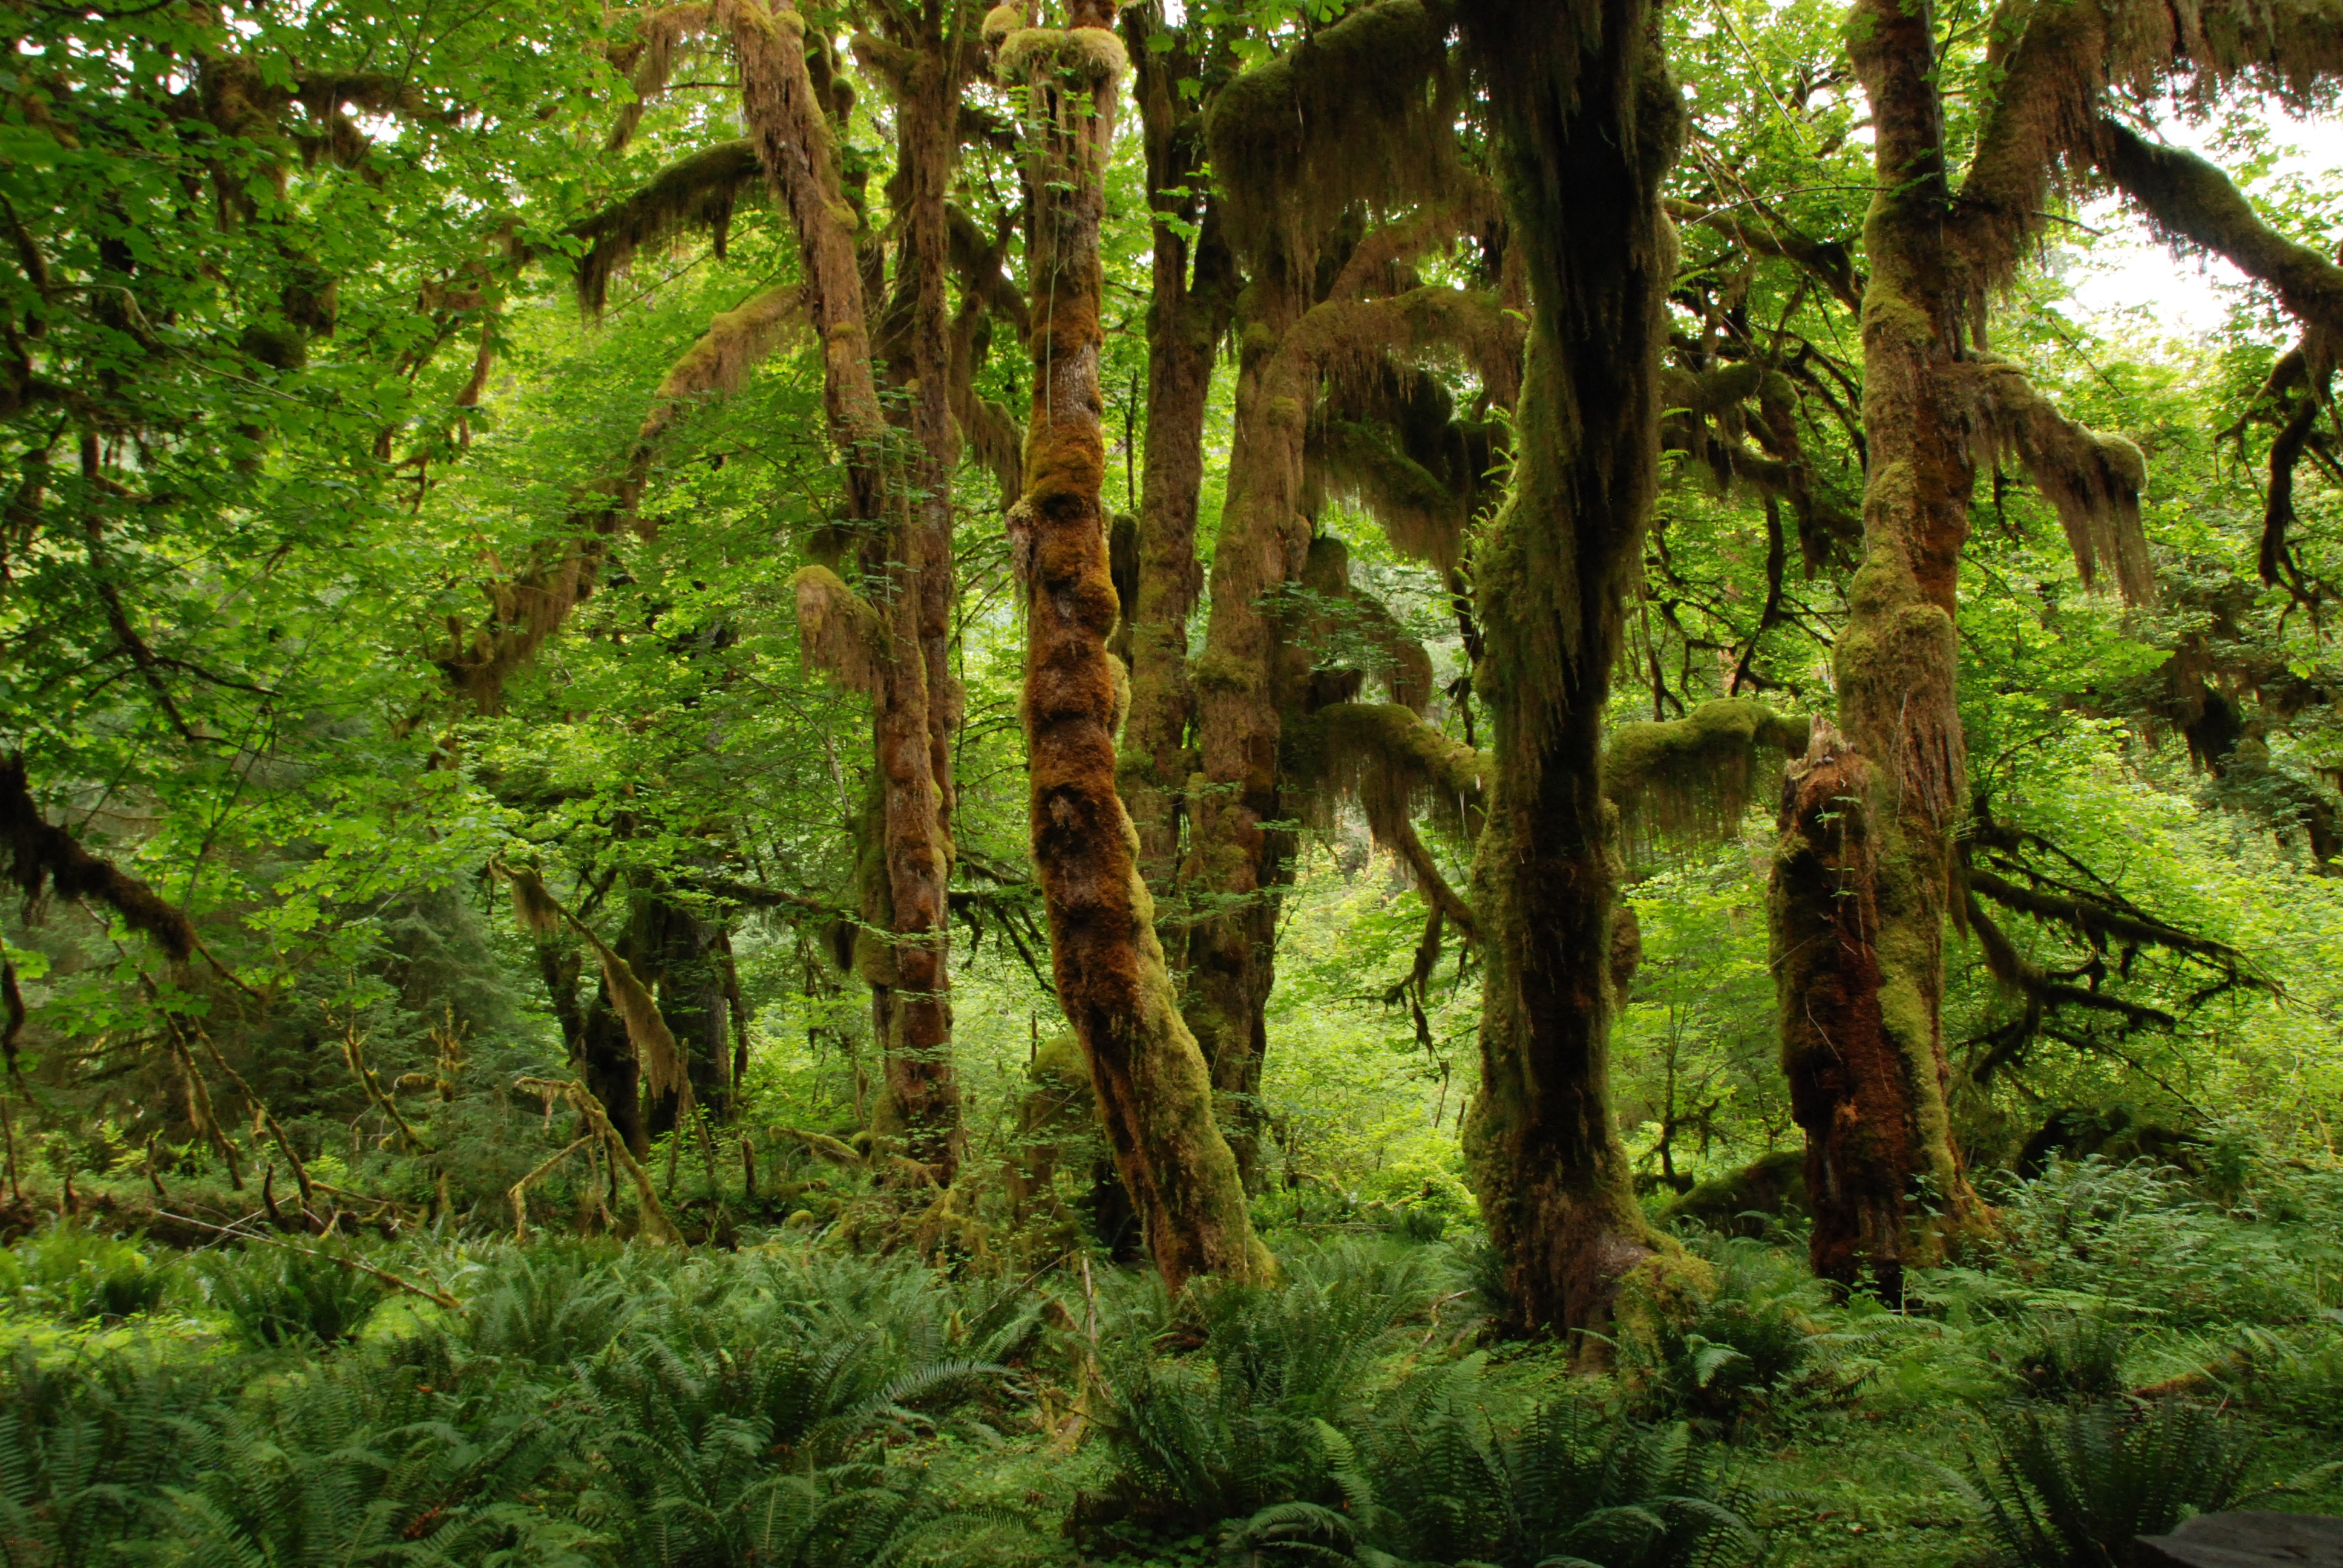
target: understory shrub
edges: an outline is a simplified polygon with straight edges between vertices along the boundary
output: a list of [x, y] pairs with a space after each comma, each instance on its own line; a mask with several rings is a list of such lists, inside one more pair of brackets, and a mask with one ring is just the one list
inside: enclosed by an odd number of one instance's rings
[[2251, 1447], [2216, 1410], [2195, 1402], [2168, 1399], [2142, 1413], [2119, 1402], [2104, 1402], [2065, 1412], [2022, 1408], [1989, 1412], [1994, 1451], [1988, 1459], [1973, 1459], [1962, 1489], [1978, 1508], [2006, 1563], [2026, 1568], [2121, 1568], [2135, 1536], [2166, 1533], [2187, 1516], [2222, 1508], [2237, 1496], [2254, 1455]]
[[1690, 1420], [1705, 1429], [1730, 1432], [1749, 1422], [1783, 1416], [1848, 1397], [1870, 1373], [1865, 1353], [1876, 1335], [1830, 1307], [1820, 1285], [1785, 1254], [1752, 1239], [1725, 1238], [1694, 1241], [1716, 1271], [1717, 1288], [1688, 1318], [1659, 1316], [1646, 1332], [1624, 1334], [1617, 1346], [1620, 1367], [1635, 1413], [1648, 1420]]
[[356, 1336], [389, 1291], [381, 1280], [352, 1265], [347, 1254], [327, 1251], [325, 1244], [303, 1250], [253, 1243], [235, 1251], [208, 1254], [202, 1264], [203, 1291], [211, 1304], [226, 1316], [236, 1334], [254, 1348], [267, 1349], [304, 1343], [330, 1345]]

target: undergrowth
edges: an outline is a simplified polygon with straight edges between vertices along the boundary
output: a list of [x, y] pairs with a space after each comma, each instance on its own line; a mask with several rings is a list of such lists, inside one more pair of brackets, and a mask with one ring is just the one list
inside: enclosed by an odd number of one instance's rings
[[1995, 1247], [1917, 1276], [1902, 1302], [1836, 1298], [1812, 1281], [1795, 1245], [1691, 1234], [1717, 1280], [1710, 1300], [1610, 1345], [1606, 1372], [1575, 1370], [1556, 1346], [1491, 1339], [1485, 1247], [1468, 1226], [1301, 1225], [1277, 1232], [1282, 1283], [1196, 1287], [1172, 1302], [1151, 1273], [1075, 1259], [1031, 1277], [946, 1272], [789, 1233], [731, 1253], [575, 1241], [263, 1239], [184, 1254], [69, 1225], [49, 1226], [0, 1256], [0, 1568], [160, 1564], [468, 1564], [729, 1568], [950, 1563], [1184, 1568], [1225, 1564], [1653, 1568], [1764, 1561], [1819, 1568], [2061, 1568], [2117, 1563], [2129, 1537], [2282, 1482], [2263, 1506], [2336, 1509], [2343, 1336], [2326, 1248], [2335, 1194], [2308, 1181], [2209, 1196], [2171, 1172], [2082, 1162], [2001, 1194], [2009, 1220]]

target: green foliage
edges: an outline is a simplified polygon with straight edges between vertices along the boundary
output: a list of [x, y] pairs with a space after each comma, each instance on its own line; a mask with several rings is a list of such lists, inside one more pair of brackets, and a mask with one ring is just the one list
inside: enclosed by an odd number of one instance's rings
[[358, 1334], [388, 1292], [385, 1282], [350, 1265], [348, 1251], [336, 1251], [330, 1242], [305, 1251], [257, 1243], [207, 1257], [201, 1271], [205, 1294], [245, 1342], [257, 1350], [307, 1344], [330, 1345]]
[[174, 1261], [154, 1258], [129, 1241], [77, 1225], [58, 1221], [0, 1254], [0, 1288], [18, 1309], [74, 1322], [96, 1319], [116, 1320], [154, 1312], [182, 1293], [184, 1270]]
[[1763, 1543], [1731, 1503], [1714, 1464], [1684, 1426], [1644, 1428], [1621, 1422], [1586, 1401], [1564, 1396], [1540, 1403], [1516, 1422], [1499, 1422], [1489, 1411], [1458, 1396], [1471, 1388], [1467, 1379], [1387, 1410], [1375, 1430], [1366, 1468], [1373, 1482], [1371, 1536], [1392, 1557], [1363, 1560], [1434, 1563], [1486, 1563], [1503, 1568], [1535, 1568], [1547, 1563], [1589, 1564], [1593, 1568], [1676, 1568], [1760, 1560]]
[[1994, 1451], [1989, 1458], [1972, 1462], [1967, 1483], [2006, 1562], [2027, 1568], [2111, 1568], [2126, 1561], [2134, 1537], [2164, 1533], [2192, 1513], [2219, 1510], [2237, 1496], [2253, 1458], [2251, 1447], [2217, 1412], [2197, 1403], [2169, 1399], [2143, 1414], [2120, 1402], [2103, 1402], [2063, 1413], [2022, 1410], [2002, 1414], [1993, 1422]]
[[1871, 1372], [1863, 1354], [1877, 1341], [1877, 1325], [1842, 1320], [1815, 1280], [1778, 1252], [1748, 1240], [1725, 1240], [1702, 1247], [1717, 1271], [1717, 1292], [1683, 1320], [1664, 1316], [1645, 1333], [1626, 1334], [1619, 1344], [1620, 1367], [1640, 1412], [1648, 1417], [1688, 1420], [1711, 1430], [1733, 1431], [1748, 1422], [1784, 1418], [1850, 1397]]
[[2077, 1401], [2100, 1401], [2114, 1397], [2130, 1387], [2124, 1377], [2127, 1348], [2137, 1332], [2137, 1323], [2114, 1312], [2047, 1312], [2038, 1314], [2025, 1326], [2023, 1338], [2009, 1359], [2009, 1374], [2019, 1392], [2046, 1398]]
[[[2038, 1287], [2096, 1294], [2177, 1327], [2223, 1322], [2298, 1322], [2318, 1306], [2319, 1279], [2332, 1265], [2319, 1242], [2306, 1243], [2258, 1206], [2229, 1206], [2207, 1198], [2177, 1170], [2143, 1161], [2118, 1167], [2093, 1158], [2069, 1164], [2056, 1161], [2032, 1182], [2009, 1182], [1998, 1191], [2002, 1254]], [[2334, 1194], [2320, 1184], [2290, 1197], [2276, 1188], [2271, 1200], [2311, 1206], [2321, 1216], [2334, 1213]]]
[[1159, 1535], [1204, 1533], [1272, 1506], [1292, 1503], [1325, 1505], [1339, 1502], [1344, 1428], [1367, 1408], [1383, 1362], [1409, 1319], [1427, 1309], [1433, 1292], [1429, 1271], [1416, 1259], [1376, 1260], [1353, 1250], [1336, 1250], [1332, 1262], [1279, 1287], [1202, 1286], [1182, 1302], [1170, 1332], [1202, 1341], [1202, 1348], [1186, 1356], [1164, 1355], [1141, 1333], [1122, 1337], [1102, 1362], [1107, 1391], [1097, 1417], [1115, 1463], [1111, 1494], [1126, 1513]]

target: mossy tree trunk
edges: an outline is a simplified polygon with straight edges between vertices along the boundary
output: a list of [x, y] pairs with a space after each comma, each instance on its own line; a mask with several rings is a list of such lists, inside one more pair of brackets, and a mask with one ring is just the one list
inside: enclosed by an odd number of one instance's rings
[[[856, 651], [856, 681], [872, 696], [892, 986], [880, 1002], [890, 1102], [910, 1154], [948, 1183], [960, 1156], [960, 1101], [950, 1057], [948, 886], [951, 857], [949, 829], [950, 686], [930, 684], [942, 664], [941, 610], [950, 604], [950, 466], [936, 467], [950, 444], [949, 413], [937, 417], [949, 383], [940, 372], [926, 379], [914, 398], [909, 462], [890, 462], [890, 433], [877, 387], [855, 212], [842, 192], [830, 107], [811, 79], [803, 17], [785, 4], [769, 12], [759, 0], [736, 0], [730, 10], [748, 129], [798, 239], [810, 315], [824, 356], [826, 422], [847, 473], [846, 529], [856, 544], [875, 630]], [[911, 254], [942, 246], [940, 204], [952, 147], [959, 78], [911, 50], [900, 79], [911, 114], [928, 120], [906, 130]], [[942, 272], [929, 283], [914, 260], [902, 329], [906, 364], [942, 366], [941, 343], [930, 341], [929, 317], [941, 313]], [[811, 589], [843, 588], [833, 577]], [[810, 586], [800, 580], [801, 614]]]
[[970, 7], [955, 5], [888, 13], [899, 35], [857, 38], [856, 50], [894, 100], [898, 158], [889, 194], [898, 236], [890, 295], [880, 324], [879, 349], [893, 395], [888, 407], [906, 436], [903, 548], [914, 602], [910, 608], [924, 692], [928, 776], [932, 784], [934, 883], [923, 891], [916, 930], [897, 923], [895, 1014], [886, 1043], [887, 1116], [903, 1131], [909, 1152], [949, 1183], [965, 1141], [951, 1049], [946, 899], [954, 855], [954, 753], [962, 707], [962, 690], [950, 668], [955, 582], [953, 483], [961, 445], [951, 410], [949, 196], [959, 142], [959, 104], [977, 49]]
[[1615, 1001], [1610, 970], [1619, 867], [1603, 799], [1603, 728], [1610, 678], [1622, 644], [1624, 596], [1636, 569], [1657, 480], [1658, 373], [1675, 245], [1659, 205], [1659, 185], [1679, 145], [1683, 116], [1644, 0], [1475, 0], [1458, 8], [1466, 38], [1487, 75], [1499, 167], [1513, 244], [1522, 247], [1534, 307], [1517, 417], [1513, 484], [1480, 553], [1477, 590], [1487, 649], [1476, 684], [1493, 717], [1495, 759], [1488, 819], [1474, 858], [1473, 899], [1486, 964], [1482, 1028], [1483, 1081], [1466, 1126], [1468, 1169], [1511, 1286], [1513, 1328], [1577, 1332], [1606, 1321], [1620, 1281], [1664, 1245], [1641, 1217], [1608, 1095], [1608, 1039]]
[[[1136, 604], [1122, 607], [1131, 632], [1131, 699], [1122, 739], [1121, 792], [1139, 834], [1141, 869], [1158, 902], [1172, 897], [1180, 862], [1185, 789], [1194, 758], [1188, 740], [1196, 699], [1188, 674], [1188, 623], [1203, 583], [1195, 538], [1204, 467], [1204, 431], [1215, 352], [1230, 324], [1238, 278], [1216, 205], [1194, 190], [1204, 161], [1203, 108], [1182, 100], [1182, 85], [1202, 72], [1190, 27], [1168, 31], [1159, 17], [1134, 6], [1124, 17], [1131, 44], [1153, 220], [1145, 447], [1139, 501], [1139, 568]], [[1168, 51], [1151, 46], [1158, 36], [1172, 39]]]
[[1082, 1047], [1119, 1172], [1142, 1213], [1155, 1261], [1173, 1291], [1198, 1272], [1247, 1280], [1268, 1272], [1268, 1258], [1252, 1234], [1236, 1163], [1214, 1121], [1205, 1062], [1180, 1015], [1136, 857], [1137, 836], [1114, 787], [1120, 682], [1106, 644], [1118, 615], [1101, 492], [1104, 457], [1099, 369], [1102, 276], [1099, 243], [1117, 82], [1125, 60], [1100, 0], [1080, 0], [1067, 29], [1029, 28], [1009, 34], [1000, 48], [1000, 74], [1030, 88], [1027, 141], [1033, 220], [1031, 260], [1034, 389], [1024, 460], [1026, 491], [1011, 515], [1011, 540], [1025, 577], [1029, 631], [1024, 707], [1030, 749], [1032, 848], [1048, 909], [1059, 998]]
[[1865, 0], [1856, 12], [1852, 55], [1873, 108], [1878, 188], [1866, 221], [1864, 423], [1868, 443], [1863, 562], [1851, 587], [1849, 621], [1835, 648], [1843, 726], [1855, 758], [1819, 749], [1785, 791], [1772, 897], [1785, 1069], [1807, 1145], [1815, 1269], [1825, 1278], [1897, 1291], [1905, 1266], [1926, 1257], [1941, 1227], [1923, 1221], [1929, 1207], [1960, 1225], [1976, 1208], [1950, 1135], [1941, 1015], [1944, 926], [1951, 895], [1952, 833], [1966, 809], [1965, 752], [1956, 705], [1957, 574], [1975, 476], [1967, 423], [1951, 379], [1961, 353], [1958, 280], [1947, 270], [1947, 181], [1929, 7]]
[[1280, 347], [1308, 303], [1282, 257], [1261, 263], [1245, 292], [1233, 437], [1222, 524], [1211, 567], [1211, 602], [1203, 656], [1193, 668], [1198, 762], [1187, 805], [1192, 837], [1181, 879], [1190, 925], [1186, 950], [1185, 1015], [1210, 1063], [1221, 1116], [1248, 1186], [1255, 1182], [1259, 1146], [1258, 1101], [1277, 920], [1276, 890], [1286, 876], [1292, 834], [1264, 824], [1279, 821], [1280, 707], [1273, 679], [1279, 635], [1261, 597], [1296, 576], [1308, 550], [1311, 523], [1294, 509], [1308, 410], [1307, 398], [1279, 401], [1268, 389]]

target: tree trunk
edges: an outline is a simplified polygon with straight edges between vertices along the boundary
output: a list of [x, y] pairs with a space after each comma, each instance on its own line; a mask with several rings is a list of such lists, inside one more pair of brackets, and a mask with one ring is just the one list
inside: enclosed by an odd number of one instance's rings
[[[947, 896], [950, 853], [948, 828], [949, 722], [939, 719], [930, 678], [930, 653], [938, 652], [930, 567], [939, 548], [949, 568], [949, 484], [930, 484], [917, 495], [888, 483], [883, 457], [889, 434], [871, 365], [863, 267], [841, 187], [832, 127], [808, 71], [803, 19], [785, 4], [768, 14], [759, 0], [733, 0], [731, 30], [741, 69], [744, 116], [769, 179], [790, 218], [808, 280], [809, 310], [824, 353], [826, 423], [847, 474], [848, 523], [862, 537], [864, 573], [883, 629], [869, 655], [878, 773], [883, 790], [883, 841], [894, 984], [883, 1005], [888, 1083], [910, 1153], [949, 1182], [960, 1151], [959, 1097], [950, 1069]], [[945, 397], [947, 378], [932, 377], [935, 398]], [[933, 506], [944, 508], [940, 542]], [[929, 386], [917, 401], [926, 419]], [[948, 764], [940, 781], [939, 749]], [[914, 354], [928, 352], [914, 334]]]
[[1817, 749], [1786, 790], [1772, 901], [1786, 1070], [1807, 1144], [1815, 1272], [1846, 1285], [1868, 1275], [1884, 1293], [1899, 1291], [1904, 1268], [1933, 1255], [1937, 1225], [1923, 1222], [1924, 1199], [1957, 1228], [1978, 1208], [1950, 1137], [1941, 1011], [1953, 831], [1966, 808], [1965, 754], [1956, 702], [1957, 574], [1975, 476], [1966, 419], [1948, 378], [1960, 352], [1957, 281], [1946, 268], [1946, 175], [1929, 8], [1863, 0], [1852, 53], [1873, 108], [1878, 189], [1866, 221], [1864, 422], [1868, 445], [1863, 562], [1851, 587], [1849, 621], [1835, 648], [1843, 723], [1854, 759]]
[[1182, 104], [1179, 85], [1200, 72], [1183, 29], [1169, 52], [1154, 52], [1136, 10], [1129, 13], [1153, 219], [1146, 431], [1139, 506], [1139, 568], [1136, 602], [1122, 608], [1131, 629], [1131, 699], [1119, 783], [1140, 837], [1139, 866], [1158, 901], [1172, 898], [1181, 859], [1181, 817], [1192, 757], [1188, 735], [1196, 699], [1188, 674], [1188, 622], [1203, 583], [1195, 540], [1204, 464], [1204, 429], [1215, 350], [1229, 327], [1237, 276], [1216, 207], [1191, 191], [1204, 156], [1201, 110]]
[[1029, 86], [1028, 178], [1034, 206], [1031, 252], [1034, 388], [1025, 457], [1026, 492], [1011, 514], [1011, 544], [1026, 583], [1029, 632], [1024, 708], [1030, 745], [1032, 848], [1046, 901], [1060, 999], [1082, 1046], [1118, 1168], [1142, 1212], [1156, 1262], [1173, 1292], [1197, 1272], [1246, 1280], [1265, 1276], [1271, 1264], [1252, 1233], [1236, 1164], [1214, 1121], [1204, 1061], [1181, 1018], [1153, 922], [1153, 904], [1136, 864], [1137, 836], [1115, 790], [1117, 681], [1106, 644], [1118, 615], [1101, 492], [1104, 458], [1099, 370], [1102, 275], [1098, 246], [1117, 81], [1125, 61], [1101, 4], [1082, 0], [1068, 30], [1027, 28], [1007, 35], [1001, 73]]
[[900, 421], [911, 437], [904, 549], [916, 598], [910, 610], [920, 663], [933, 809], [934, 903], [922, 897], [916, 926], [897, 920], [896, 1002], [885, 1060], [889, 1101], [910, 1153], [949, 1184], [963, 1152], [964, 1134], [952, 1055], [946, 894], [953, 859], [954, 753], [962, 695], [950, 665], [955, 586], [952, 487], [960, 443], [950, 409], [948, 196], [958, 140], [957, 122], [966, 43], [960, 34], [923, 25], [882, 75], [894, 95], [899, 156], [889, 195], [900, 235], [880, 345]]
[[1488, 75], [1511, 245], [1521, 246], [1534, 305], [1517, 421], [1513, 486], [1481, 554], [1477, 594], [1488, 651], [1476, 682], [1493, 720], [1495, 761], [1489, 818], [1475, 855], [1473, 903], [1487, 965], [1482, 1028], [1483, 1081], [1465, 1132], [1469, 1170], [1511, 1287], [1513, 1328], [1590, 1331], [1607, 1320], [1619, 1282], [1664, 1246], [1642, 1218], [1608, 1098], [1608, 1043], [1615, 1000], [1610, 970], [1619, 868], [1601, 792], [1604, 713], [1623, 635], [1623, 595], [1636, 569], [1657, 479], [1658, 374], [1674, 247], [1657, 193], [1682, 135], [1682, 110], [1644, 0], [1475, 0], [1459, 9], [1466, 37]]
[[1286, 879], [1292, 835], [1262, 825], [1281, 819], [1279, 779], [1280, 703], [1275, 680], [1279, 631], [1260, 603], [1262, 594], [1295, 578], [1307, 556], [1311, 524], [1295, 509], [1312, 385], [1298, 398], [1279, 397], [1272, 386], [1281, 349], [1308, 304], [1289, 259], [1272, 255], [1260, 265], [1248, 291], [1227, 492], [1211, 571], [1211, 605], [1204, 651], [1194, 670], [1198, 767], [1187, 807], [1192, 840], [1181, 879], [1190, 919], [1184, 1013], [1211, 1067], [1222, 1120], [1249, 1190], [1257, 1184], [1260, 1075], [1266, 1041], [1265, 1009], [1272, 986], [1278, 889]]

